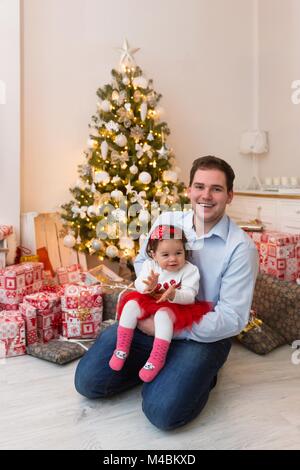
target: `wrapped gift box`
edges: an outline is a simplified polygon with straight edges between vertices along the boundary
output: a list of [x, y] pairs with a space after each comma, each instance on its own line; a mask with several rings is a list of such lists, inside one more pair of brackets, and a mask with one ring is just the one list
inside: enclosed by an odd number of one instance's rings
[[61, 299], [62, 311], [62, 320], [63, 336], [70, 338], [94, 338], [99, 334], [102, 317], [102, 302], [101, 287], [97, 285], [88, 286], [69, 284], [65, 286], [64, 294]]
[[43, 292], [39, 292], [34, 294], [28, 295], [24, 297], [24, 301], [28, 303], [34, 307], [40, 310], [51, 310], [55, 307], [59, 307], [60, 305], [61, 300], [59, 295], [55, 293], [49, 292], [50, 293]]
[[38, 342], [42, 343], [46, 343], [52, 340], [59, 338], [61, 331], [61, 314], [47, 314], [46, 316], [44, 312], [42, 314], [38, 313], [37, 316], [37, 332]]
[[260, 260], [260, 271], [282, 280], [291, 281], [296, 281], [300, 276], [300, 234], [293, 234], [274, 231], [267, 231], [263, 232], [248, 232], [249, 235], [255, 243], [259, 252]]
[[43, 264], [38, 262], [34, 263], [25, 263], [17, 265], [13, 265], [0, 270], [0, 310], [17, 310], [19, 302], [22, 302], [24, 296], [39, 291], [42, 286], [42, 276]]
[[20, 304], [20, 311], [26, 323], [26, 337], [27, 345], [33, 344], [37, 342], [45, 343], [53, 339], [58, 338], [61, 331], [61, 327], [62, 317], [60, 296], [58, 294], [50, 292], [50, 293], [42, 292], [30, 295], [24, 297], [24, 302]]
[[0, 314], [0, 357], [9, 357], [21, 355], [26, 354], [25, 329], [25, 324], [24, 320], [21, 315], [17, 312], [8, 311], [2, 311]]
[[71, 283], [76, 283], [81, 281], [81, 272], [82, 270], [80, 264], [74, 264], [67, 267], [58, 267], [56, 271], [59, 284], [63, 285]]
[[71, 313], [63, 312], [62, 331], [63, 336], [69, 338], [82, 338], [86, 339], [90, 338], [94, 338], [99, 335], [102, 318], [102, 309], [98, 308], [88, 309], [89, 314], [84, 321], [81, 317], [80, 309], [75, 313]]

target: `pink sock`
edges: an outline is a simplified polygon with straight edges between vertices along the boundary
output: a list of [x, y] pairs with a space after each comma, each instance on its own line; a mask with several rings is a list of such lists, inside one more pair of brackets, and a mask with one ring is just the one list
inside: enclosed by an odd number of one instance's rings
[[134, 329], [124, 327], [119, 325], [117, 332], [117, 343], [116, 348], [109, 362], [109, 366], [114, 370], [118, 371], [121, 370], [124, 365], [126, 359], [128, 355], [130, 348], [134, 332]]
[[143, 368], [139, 371], [139, 377], [145, 382], [149, 382], [153, 380], [157, 375], [163, 367], [165, 363], [167, 354], [170, 344], [170, 342], [159, 338], [155, 338], [154, 341], [152, 350], [150, 356], [147, 361]]

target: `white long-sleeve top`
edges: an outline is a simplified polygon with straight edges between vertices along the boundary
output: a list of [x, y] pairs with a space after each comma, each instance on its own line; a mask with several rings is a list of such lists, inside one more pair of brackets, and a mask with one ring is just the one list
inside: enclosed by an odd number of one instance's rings
[[143, 281], [147, 279], [151, 272], [151, 270], [155, 273], [159, 274], [157, 290], [167, 290], [172, 285], [176, 285], [175, 296], [173, 301], [169, 301], [170, 303], [185, 304], [193, 304], [199, 290], [199, 286], [200, 276], [198, 268], [194, 265], [187, 261], [183, 267], [179, 271], [171, 272], [161, 268], [158, 263], [153, 260], [144, 260], [141, 270], [135, 282], [135, 287], [138, 292], [143, 293], [147, 289], [147, 285]]

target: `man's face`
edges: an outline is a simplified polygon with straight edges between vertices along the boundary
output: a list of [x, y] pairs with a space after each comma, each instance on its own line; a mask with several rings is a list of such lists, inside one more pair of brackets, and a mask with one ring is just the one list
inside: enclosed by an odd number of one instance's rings
[[206, 233], [221, 219], [225, 212], [226, 205], [230, 203], [233, 197], [233, 192], [227, 190], [226, 177], [224, 173], [217, 169], [198, 169], [195, 174], [192, 184], [188, 189], [187, 193], [192, 205], [193, 210], [197, 214], [197, 209], [201, 209], [204, 214], [204, 224]]

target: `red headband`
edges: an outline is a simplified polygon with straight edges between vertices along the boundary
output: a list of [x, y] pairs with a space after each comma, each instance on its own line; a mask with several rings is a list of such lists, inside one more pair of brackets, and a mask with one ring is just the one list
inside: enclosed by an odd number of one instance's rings
[[169, 235], [174, 235], [175, 231], [175, 227], [166, 225], [160, 225], [156, 227], [150, 236], [150, 240], [156, 240], [169, 239]]

